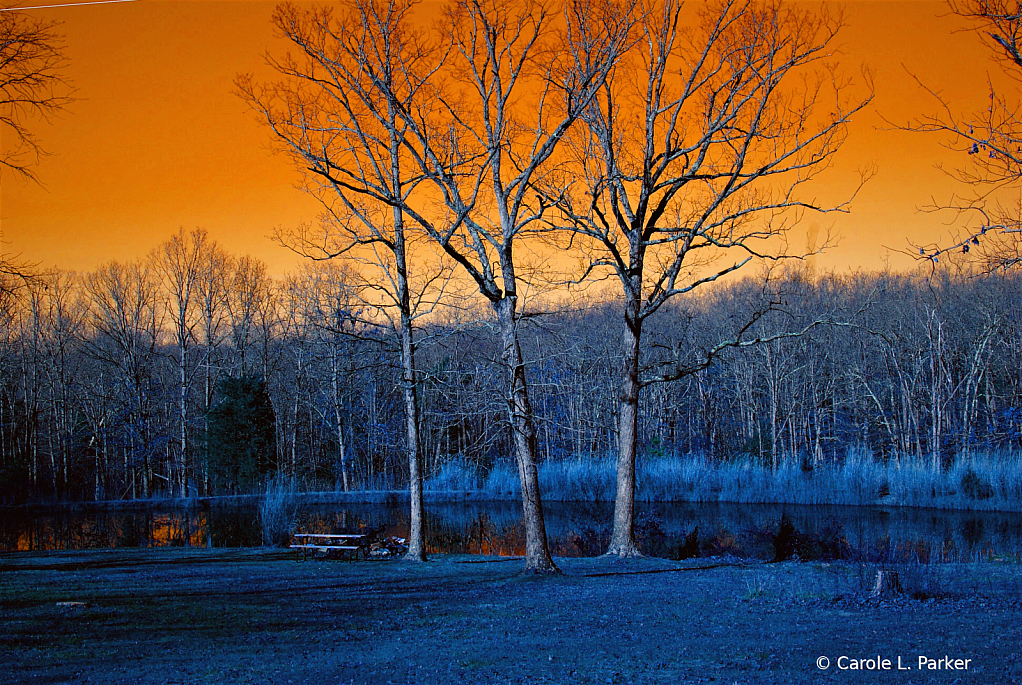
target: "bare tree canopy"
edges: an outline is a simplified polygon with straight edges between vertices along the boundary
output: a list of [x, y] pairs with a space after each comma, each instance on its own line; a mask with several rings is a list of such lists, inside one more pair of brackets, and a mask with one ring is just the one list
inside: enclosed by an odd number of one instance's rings
[[[0, 11], [0, 183], [5, 170], [25, 179], [37, 180], [34, 168], [45, 153], [36, 134], [30, 128], [34, 120], [48, 121], [71, 102], [71, 88], [60, 72], [66, 64], [61, 37], [54, 30], [56, 23], [41, 21], [19, 11]], [[0, 243], [0, 293], [8, 296], [35, 278], [33, 265], [8, 256]], [[0, 242], [4, 238], [0, 230]]]
[[2, 11], [0, 15], [0, 146], [0, 172], [5, 168], [20, 176], [35, 180], [36, 176], [33, 168], [45, 153], [36, 134], [32, 131], [30, 125], [33, 120], [49, 121], [71, 102], [71, 90], [67, 81], [60, 73], [67, 63], [63, 50], [62, 38], [54, 30], [57, 24], [37, 19], [19, 11]]
[[594, 98], [571, 136], [573, 156], [560, 174], [551, 177], [545, 192], [549, 202], [560, 210], [562, 226], [572, 248], [582, 252], [583, 279], [610, 272], [623, 290], [622, 358], [615, 526], [609, 553], [623, 557], [638, 554], [634, 533], [635, 464], [640, 390], [651, 383], [676, 380], [705, 368], [722, 349], [747, 344], [740, 337], [758, 318], [750, 318], [734, 340], [705, 349], [699, 359], [661, 358], [639, 362], [644, 322], [674, 298], [721, 279], [757, 259], [772, 261], [799, 256], [788, 251], [784, 237], [805, 212], [847, 211], [849, 201], [826, 207], [809, 198], [805, 187], [827, 167], [845, 139], [850, 118], [870, 101], [871, 95], [849, 97], [850, 83], [830, 62], [836, 57], [835, 37], [841, 25], [841, 16], [778, 3], [720, 0], [706, 3], [694, 12], [684, 12], [680, 1], [652, 1], [642, 6], [642, 40], [637, 41]]
[[[553, 8], [537, 0], [518, 2], [455, 0], [444, 9], [443, 29], [450, 35], [446, 61], [431, 72], [411, 72], [403, 81], [429, 84], [411, 108], [402, 108], [401, 116], [408, 129], [405, 140], [431, 192], [405, 201], [402, 208], [434, 242], [470, 277], [491, 307], [497, 323], [507, 377], [506, 399], [520, 482], [526, 534], [526, 569], [537, 572], [558, 572], [548, 548], [537, 470], [537, 436], [519, 333], [526, 283], [516, 250], [525, 234], [541, 220], [548, 206], [534, 188], [548, 171], [562, 140], [592, 100], [627, 46], [634, 21], [634, 4], [567, 2], [560, 17]], [[446, 215], [436, 217], [437, 199]]]
[[918, 246], [918, 257], [938, 263], [943, 259], [976, 259], [983, 270], [1006, 269], [1022, 264], [1022, 202], [1018, 193], [1022, 186], [1022, 104], [1018, 90], [1022, 80], [1022, 4], [1017, 0], [948, 0], [952, 13], [966, 20], [991, 50], [992, 58], [1001, 66], [1007, 85], [997, 86], [991, 78], [986, 83], [988, 103], [986, 110], [960, 114], [935, 88], [921, 83], [937, 102], [937, 112], [912, 121], [905, 128], [916, 131], [943, 134], [947, 138], [946, 147], [961, 154], [966, 161], [945, 171], [967, 188], [946, 203], [929, 206], [928, 211], [950, 210], [958, 213], [962, 227], [948, 246], [937, 243]]
[[324, 203], [326, 231], [318, 242], [308, 230], [281, 237], [301, 251], [325, 256], [342, 255], [374, 262], [383, 275], [375, 287], [388, 294], [400, 313], [413, 507], [413, 547], [421, 527], [415, 525], [421, 501], [411, 320], [414, 314], [409, 289], [409, 222], [469, 278], [489, 302], [498, 321], [509, 382], [506, 399], [518, 462], [526, 527], [526, 566], [535, 571], [556, 571], [547, 546], [536, 471], [536, 439], [519, 335], [521, 277], [513, 246], [524, 231], [542, 217], [546, 204], [532, 201], [532, 189], [559, 145], [619, 56], [629, 33], [631, 6], [606, 4], [597, 12], [582, 2], [567, 3], [562, 13], [536, 0], [513, 2], [450, 1], [432, 35], [417, 28], [411, 15], [417, 3], [400, 0], [354, 0], [338, 8], [304, 11], [282, 4], [273, 17], [280, 32], [301, 50], [298, 55], [269, 61], [285, 80], [263, 87], [244, 76], [237, 82], [241, 93], [257, 110], [307, 175], [309, 187]]
[[408, 124], [400, 113], [411, 110], [419, 94], [418, 73], [430, 73], [439, 57], [422, 31], [415, 28], [410, 16], [415, 4], [406, 0], [352, 0], [334, 8], [300, 9], [290, 3], [277, 6], [272, 19], [278, 30], [299, 52], [266, 60], [284, 78], [276, 83], [257, 85], [246, 75], [237, 80], [239, 93], [257, 112], [274, 133], [279, 144], [304, 173], [306, 188], [324, 207], [318, 230], [306, 226], [277, 233], [278, 242], [313, 260], [340, 257], [361, 265], [359, 294], [390, 323], [400, 340], [411, 506], [408, 560], [426, 560], [423, 521], [422, 477], [413, 322], [444, 289], [443, 269], [430, 269], [422, 258], [412, 259], [412, 237], [406, 229], [403, 205], [423, 177], [408, 154], [406, 139]]

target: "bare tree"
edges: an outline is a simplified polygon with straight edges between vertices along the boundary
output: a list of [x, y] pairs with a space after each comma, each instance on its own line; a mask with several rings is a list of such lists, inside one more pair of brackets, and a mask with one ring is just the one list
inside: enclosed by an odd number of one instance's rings
[[0, 6], [0, 140], [5, 141], [0, 151], [0, 170], [5, 168], [24, 178], [36, 179], [33, 167], [44, 153], [37, 136], [30, 130], [29, 123], [32, 119], [49, 120], [72, 102], [70, 86], [60, 72], [68, 64], [63, 52], [62, 38], [53, 30], [57, 24], [30, 17], [29, 15]]
[[[212, 408], [214, 391], [223, 370], [222, 347], [228, 334], [227, 317], [227, 303], [230, 295], [228, 288], [235, 260], [219, 245], [214, 242], [198, 264], [197, 295], [199, 314], [199, 329], [202, 335], [201, 341], [202, 353], [198, 363], [203, 373], [202, 416], [206, 418]], [[209, 480], [208, 459], [203, 464], [203, 493], [209, 494]]]
[[976, 258], [983, 270], [1009, 269], [1022, 263], [1022, 203], [1019, 199], [1019, 190], [1022, 185], [1022, 101], [1018, 96], [1018, 86], [1022, 77], [1022, 3], [1017, 0], [947, 0], [951, 12], [969, 23], [991, 51], [993, 59], [1003, 68], [1007, 86], [995, 85], [995, 79], [988, 79], [986, 86], [989, 102], [985, 111], [958, 113], [939, 91], [918, 82], [936, 101], [938, 113], [921, 116], [902, 128], [908, 130], [946, 135], [945, 147], [968, 158], [967, 162], [944, 169], [949, 175], [968, 189], [954, 196], [946, 203], [929, 205], [927, 211], [954, 211], [964, 224], [953, 235], [950, 244], [937, 242], [918, 246], [918, 257], [936, 264], [955, 259], [967, 261]]
[[[228, 279], [228, 294], [226, 305], [230, 329], [231, 352], [233, 356], [232, 365], [240, 375], [248, 374], [253, 363], [251, 347], [258, 342], [260, 323], [266, 319], [273, 307], [274, 293], [274, 283], [268, 274], [265, 263], [246, 255], [234, 261], [232, 271]], [[263, 377], [268, 380], [264, 353]]]
[[[402, 64], [402, 78], [417, 85], [418, 98], [398, 113], [408, 127], [404, 138], [420, 172], [429, 183], [430, 191], [404, 199], [403, 208], [475, 284], [491, 306], [500, 335], [503, 362], [508, 375], [506, 397], [521, 487], [526, 538], [526, 569], [539, 572], [556, 572], [547, 543], [537, 472], [537, 438], [519, 334], [525, 283], [515, 249], [523, 235], [542, 218], [548, 204], [533, 195], [533, 186], [544, 175], [563, 138], [595, 94], [626, 46], [633, 21], [630, 4], [592, 6], [582, 2], [568, 2], [560, 20], [548, 6], [535, 0], [453, 0], [445, 10], [443, 28], [450, 36], [449, 58], [432, 72], [416, 71], [416, 64]], [[434, 218], [437, 199], [448, 212], [442, 221]], [[388, 94], [388, 85], [376, 79], [373, 86]], [[555, 28], [558, 21], [564, 21], [564, 30]], [[400, 102], [394, 93], [387, 101]]]
[[[238, 81], [242, 95], [256, 106], [288, 148], [320, 180], [316, 190], [335, 193], [327, 206], [332, 223], [345, 231], [348, 252], [358, 246], [389, 252], [393, 261], [392, 293], [401, 314], [409, 461], [418, 464], [418, 440], [412, 436], [415, 397], [404, 219], [408, 216], [467, 273], [490, 302], [498, 322], [509, 379], [507, 398], [519, 469], [527, 534], [526, 566], [536, 571], [556, 570], [547, 547], [536, 470], [536, 437], [518, 334], [520, 278], [513, 247], [517, 237], [541, 217], [546, 205], [533, 201], [529, 189], [620, 54], [631, 24], [629, 7], [606, 6], [598, 13], [577, 2], [566, 8], [567, 35], [555, 29], [556, 14], [537, 1], [519, 3], [454, 1], [447, 9], [444, 20], [452, 38], [447, 50], [439, 53], [408, 25], [411, 5], [401, 2], [354, 2], [339, 19], [327, 11], [300, 12], [284, 4], [275, 15], [279, 29], [305, 52], [302, 58], [274, 62], [275, 67], [295, 82], [261, 90], [244, 77]], [[414, 493], [422, 471], [412, 468], [413, 510], [421, 496]], [[437, 198], [449, 215], [436, 217]]]
[[[409, 162], [405, 141], [408, 125], [399, 114], [417, 97], [421, 85], [406, 75], [429, 69], [435, 53], [422, 32], [414, 29], [409, 16], [415, 4], [407, 0], [351, 0], [336, 11], [326, 8], [303, 10], [285, 3], [275, 10], [272, 20], [281, 33], [301, 50], [299, 55], [267, 60], [286, 80], [260, 87], [247, 76], [238, 79], [240, 93], [266, 121], [286, 151], [306, 173], [307, 187], [325, 208], [320, 230], [305, 228], [277, 234], [280, 241], [300, 254], [320, 260], [344, 256], [365, 265], [374, 275], [361, 290], [382, 314], [397, 311], [391, 322], [399, 337], [411, 506], [408, 560], [426, 560], [423, 524], [422, 474], [413, 321], [423, 313], [422, 300], [410, 285], [411, 242], [406, 230], [402, 204], [422, 178]], [[427, 277], [427, 290], [438, 281]]]
[[[71, 88], [60, 72], [67, 65], [61, 37], [54, 31], [56, 24], [39, 20], [0, 4], [0, 179], [5, 169], [25, 179], [37, 180], [34, 167], [45, 153], [29, 124], [34, 118], [48, 121], [71, 102]], [[0, 293], [8, 293], [35, 280], [32, 265], [3, 254], [2, 235], [0, 230]]]
[[177, 353], [175, 364], [177, 368], [178, 441], [172, 487], [174, 496], [188, 497], [189, 457], [190, 453], [188, 435], [189, 414], [188, 409], [195, 365], [189, 363], [189, 354], [196, 340], [195, 330], [202, 318], [201, 283], [212, 254], [218, 248], [204, 229], [195, 229], [187, 233], [182, 228], [168, 240], [157, 248], [151, 256], [150, 262], [163, 281], [164, 291], [168, 299], [166, 309], [172, 322]]
[[29, 303], [31, 308], [37, 358], [49, 403], [50, 434], [48, 439], [50, 468], [54, 493], [58, 498], [67, 499], [72, 485], [69, 475], [73, 467], [76, 412], [80, 410], [80, 396], [74, 389], [82, 361], [74, 352], [83, 331], [87, 305], [83, 300], [78, 278], [72, 273], [56, 271], [47, 275], [43, 287], [35, 286], [29, 289]]
[[197, 282], [200, 326], [202, 336], [203, 354], [201, 365], [204, 371], [203, 410], [208, 411], [212, 405], [212, 398], [217, 379], [216, 374], [220, 367], [219, 350], [228, 335], [227, 326], [227, 303], [229, 295], [228, 289], [234, 266], [232, 257], [217, 243], [213, 243], [200, 264]]
[[[585, 253], [583, 278], [610, 271], [622, 287], [624, 316], [614, 528], [608, 554], [625, 557], [639, 554], [634, 537], [635, 466], [640, 391], [651, 383], [676, 379], [704, 368], [715, 354], [728, 347], [745, 345], [740, 335], [692, 364], [669, 363], [670, 369], [653, 369], [639, 361], [643, 324], [670, 300], [725, 277], [757, 259], [775, 260], [789, 255], [782, 240], [804, 211], [846, 211], [847, 203], [827, 208], [803, 198], [802, 188], [828, 165], [844, 138], [848, 119], [870, 99], [849, 100], [845, 94], [848, 83], [826, 64], [835, 54], [834, 40], [841, 18], [785, 5], [744, 0], [713, 0], [686, 18], [680, 1], [651, 1], [642, 11], [644, 36], [606, 82], [581, 118], [585, 125], [573, 137], [574, 160], [548, 187], [547, 196], [561, 211], [573, 243]], [[764, 313], [763, 309], [739, 331], [743, 332]], [[685, 19], [696, 20], [693, 28], [684, 27]]]
[[111, 369], [115, 378], [112, 384], [119, 390], [117, 399], [122, 408], [124, 440], [123, 449], [125, 492], [131, 491], [133, 497], [151, 495], [155, 450], [152, 420], [155, 413], [154, 382], [156, 358], [162, 320], [157, 283], [144, 263], [134, 262], [124, 265], [112, 262], [87, 275], [84, 285], [90, 297], [91, 323], [95, 334], [87, 343], [86, 352]]
[[354, 330], [357, 320], [357, 298], [350, 274], [343, 266], [334, 262], [327, 262], [304, 268], [293, 279], [288, 292], [300, 318], [301, 325], [307, 328], [317, 346], [325, 349], [325, 360], [329, 376], [325, 380], [328, 388], [329, 410], [323, 412], [324, 423], [332, 425], [337, 447], [335, 462], [343, 491], [351, 490], [351, 470], [345, 418], [346, 408], [342, 375], [346, 365], [350, 363], [351, 350], [347, 348], [352, 336], [357, 335]]

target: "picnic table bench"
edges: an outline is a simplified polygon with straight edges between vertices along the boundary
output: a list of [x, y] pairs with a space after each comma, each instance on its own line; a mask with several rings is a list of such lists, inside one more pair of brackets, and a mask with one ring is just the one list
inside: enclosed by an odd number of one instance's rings
[[360, 534], [329, 534], [297, 533], [293, 535], [296, 542], [289, 547], [296, 550], [296, 560], [307, 559], [309, 555], [314, 555], [318, 552], [324, 552], [328, 554], [334, 551], [349, 554], [349, 559], [357, 560], [360, 551], [364, 559], [368, 559], [368, 536]]

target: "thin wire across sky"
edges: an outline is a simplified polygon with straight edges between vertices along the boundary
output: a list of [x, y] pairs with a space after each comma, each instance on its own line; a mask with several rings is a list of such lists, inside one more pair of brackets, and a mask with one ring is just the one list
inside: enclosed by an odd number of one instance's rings
[[10, 7], [0, 8], [0, 12], [7, 11], [20, 11], [44, 9], [91, 5], [114, 4], [118, 3], [135, 2], [140, 0], [93, 0], [85, 2], [78, 2], [26, 7]]

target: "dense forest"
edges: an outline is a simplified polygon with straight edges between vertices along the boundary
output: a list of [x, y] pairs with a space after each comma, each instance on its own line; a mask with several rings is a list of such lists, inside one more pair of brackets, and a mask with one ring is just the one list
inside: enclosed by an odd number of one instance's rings
[[[381, 489], [406, 487], [399, 339], [392, 323], [372, 313], [357, 288], [358, 279], [339, 261], [313, 262], [279, 281], [254, 259], [228, 255], [201, 230], [174, 236], [144, 261], [108, 264], [90, 273], [48, 272], [4, 288], [0, 318], [0, 499], [5, 503], [212, 495], [259, 491], [274, 474], [293, 478], [305, 489]], [[951, 272], [818, 274], [804, 268], [721, 283], [676, 300], [648, 326], [642, 341], [643, 372], [653, 379], [640, 394], [639, 462], [692, 456], [708, 464], [756, 463], [768, 469], [840, 467], [853, 451], [879, 461], [947, 472], [957, 462], [995, 454], [1012, 459], [1022, 440], [1022, 315], [1017, 306], [1021, 277], [1015, 272], [974, 275]], [[620, 301], [606, 294], [560, 292], [533, 300], [526, 308], [520, 331], [536, 419], [540, 463], [606, 461], [616, 451], [621, 361]], [[453, 465], [483, 480], [498, 467], [514, 471], [505, 374], [491, 310], [468, 302], [455, 309], [435, 310], [418, 324], [416, 393], [421, 407], [421, 445], [426, 483], [439, 487]]]

